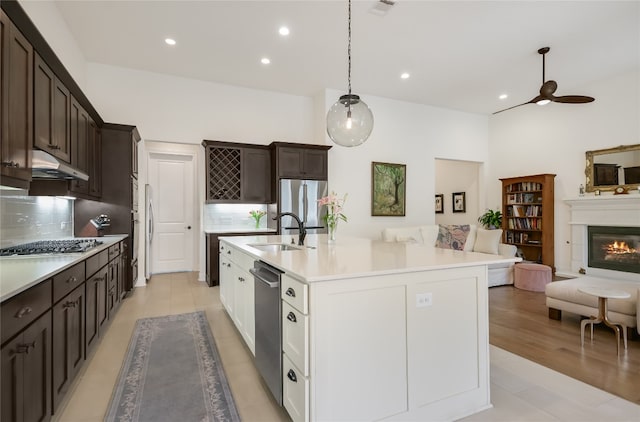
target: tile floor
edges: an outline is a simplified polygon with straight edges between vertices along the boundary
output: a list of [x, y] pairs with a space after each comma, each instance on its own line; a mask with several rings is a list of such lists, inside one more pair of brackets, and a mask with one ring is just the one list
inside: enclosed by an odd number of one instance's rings
[[[176, 273], [154, 276], [147, 287], [136, 289], [122, 304], [97, 348], [93, 351], [53, 421], [85, 422], [102, 421], [128, 345], [135, 321], [139, 318], [205, 310], [207, 315], [238, 410], [243, 421], [285, 421], [289, 419], [285, 411], [272, 400], [253, 365], [251, 355], [219, 301], [217, 287], [211, 289], [197, 279], [197, 273]], [[466, 417], [463, 421], [640, 421], [640, 406], [624, 400], [492, 346], [491, 351], [491, 392], [494, 408]]]

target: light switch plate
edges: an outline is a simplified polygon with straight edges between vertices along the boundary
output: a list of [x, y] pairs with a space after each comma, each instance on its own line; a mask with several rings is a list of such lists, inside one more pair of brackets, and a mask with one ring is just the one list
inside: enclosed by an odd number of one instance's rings
[[430, 292], [428, 293], [420, 293], [416, 295], [416, 307], [419, 308], [429, 307], [432, 306], [432, 293]]

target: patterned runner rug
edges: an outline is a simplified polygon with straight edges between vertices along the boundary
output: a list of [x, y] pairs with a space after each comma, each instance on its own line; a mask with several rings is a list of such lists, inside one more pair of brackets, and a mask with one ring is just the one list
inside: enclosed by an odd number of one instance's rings
[[105, 419], [110, 422], [147, 421], [161, 422], [166, 421], [240, 421], [238, 413], [220, 361], [219, 355], [204, 312], [138, 319]]

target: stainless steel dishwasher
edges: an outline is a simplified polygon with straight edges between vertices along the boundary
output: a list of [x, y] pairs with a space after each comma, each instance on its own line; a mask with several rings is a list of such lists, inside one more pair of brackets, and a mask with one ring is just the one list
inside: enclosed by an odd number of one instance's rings
[[250, 271], [254, 277], [255, 284], [255, 363], [262, 377], [278, 403], [282, 406], [282, 347], [281, 314], [280, 279], [281, 271], [261, 261], [254, 261], [254, 267]]

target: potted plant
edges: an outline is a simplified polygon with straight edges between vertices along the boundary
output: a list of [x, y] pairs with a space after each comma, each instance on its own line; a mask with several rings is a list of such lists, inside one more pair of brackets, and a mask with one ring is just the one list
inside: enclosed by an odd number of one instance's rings
[[490, 209], [486, 209], [488, 210], [478, 218], [478, 222], [484, 226], [488, 230], [500, 228], [502, 223], [502, 214], [500, 210], [494, 211]]

